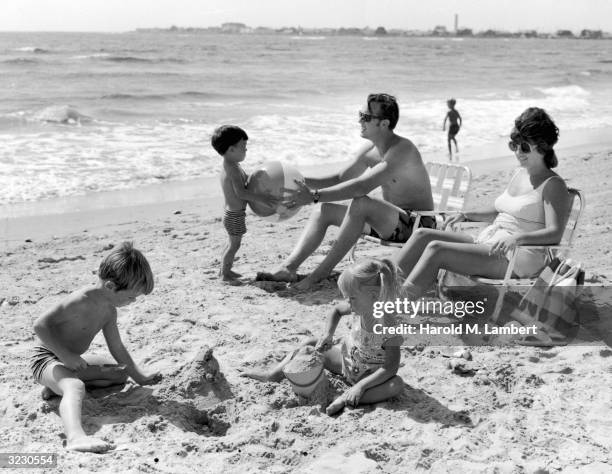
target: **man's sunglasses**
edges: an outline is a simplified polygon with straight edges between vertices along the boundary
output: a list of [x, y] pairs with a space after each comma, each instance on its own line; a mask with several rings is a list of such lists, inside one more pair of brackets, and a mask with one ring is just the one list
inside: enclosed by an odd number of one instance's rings
[[384, 119], [385, 117], [375, 115], [358, 111], [359, 117], [359, 122], [369, 122], [373, 119]]
[[522, 142], [509, 141], [508, 146], [511, 151], [516, 152], [519, 148], [522, 153], [527, 154], [531, 152], [536, 150], [536, 145], [532, 145], [524, 141]]

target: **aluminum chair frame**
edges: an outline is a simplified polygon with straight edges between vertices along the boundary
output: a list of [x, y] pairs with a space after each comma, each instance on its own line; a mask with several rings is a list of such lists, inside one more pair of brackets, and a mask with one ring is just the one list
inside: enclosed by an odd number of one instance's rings
[[[470, 168], [466, 166], [448, 163], [429, 162], [425, 165], [429, 175], [434, 203], [434, 211], [414, 211], [410, 212], [410, 216], [414, 218], [413, 231], [418, 228], [421, 217], [426, 216], [434, 217], [462, 212], [466, 198], [470, 189], [472, 178], [472, 174]], [[383, 246], [401, 248], [404, 243], [390, 241], [367, 235], [362, 235], [362, 240], [373, 242]], [[355, 258], [357, 243], [352, 247], [349, 258], [352, 262]]]
[[[568, 218], [562, 238], [560, 243], [556, 245], [518, 245], [514, 250], [509, 260], [508, 266], [505, 275], [503, 279], [494, 279], [476, 276], [466, 276], [469, 280], [482, 285], [488, 285], [497, 287], [498, 295], [495, 308], [491, 319], [495, 322], [499, 317], [503, 304], [504, 297], [510, 287], [526, 287], [531, 286], [535, 283], [537, 276], [530, 278], [514, 278], [512, 277], [519, 249], [541, 249], [546, 250], [550, 261], [556, 256], [568, 256], [571, 249], [579, 222], [583, 214], [586, 205], [585, 196], [580, 190], [573, 188], [568, 188], [571, 199]], [[440, 295], [444, 292], [444, 279], [446, 275], [446, 271], [441, 269], [438, 279], [437, 293]]]

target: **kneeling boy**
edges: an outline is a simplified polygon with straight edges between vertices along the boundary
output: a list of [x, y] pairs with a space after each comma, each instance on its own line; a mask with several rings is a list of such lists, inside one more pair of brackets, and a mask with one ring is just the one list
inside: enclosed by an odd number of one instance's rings
[[[81, 424], [81, 407], [86, 387], [103, 387], [126, 382], [128, 376], [141, 385], [157, 383], [160, 379], [159, 373], [145, 374], [136, 365], [122, 343], [117, 325], [117, 308], [133, 303], [139, 295], [151, 293], [154, 285], [153, 277], [148, 261], [130, 242], [125, 242], [110, 253], [100, 264], [97, 283], [77, 290], [35, 321], [34, 329], [42, 344], [35, 348], [30, 362], [35, 379], [44, 386], [43, 397], [47, 398], [54, 393], [62, 397], [59, 410], [65, 429], [68, 449], [79, 451], [104, 452], [113, 447], [111, 443], [86, 435]], [[108, 367], [109, 358], [82, 355], [89, 347], [94, 337], [102, 329], [111, 354], [117, 362], [123, 366]]]

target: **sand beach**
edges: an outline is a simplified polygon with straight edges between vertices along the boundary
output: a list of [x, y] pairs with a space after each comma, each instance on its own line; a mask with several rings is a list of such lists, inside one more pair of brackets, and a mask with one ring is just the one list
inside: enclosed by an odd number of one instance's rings
[[[465, 377], [447, 369], [448, 357], [458, 348], [450, 346], [403, 347], [400, 374], [406, 384], [401, 396], [391, 401], [344, 411], [334, 418], [326, 415], [319, 404], [298, 399], [288, 383], [264, 383], [239, 377], [242, 369], [273, 364], [305, 337], [322, 333], [327, 312], [341, 296], [333, 279], [301, 293], [276, 283], [254, 282], [255, 272], [273, 267], [291, 250], [308, 216], [309, 208], [283, 223], [273, 223], [249, 214], [247, 221], [248, 231], [233, 269], [244, 275], [241, 286], [226, 285], [216, 277], [226, 236], [221, 223], [222, 201], [217, 192], [200, 191], [166, 194], [153, 201], [129, 205], [131, 198], [97, 206], [90, 197], [67, 203], [61, 213], [36, 214], [36, 209], [1, 220], [0, 312], [4, 328], [0, 335], [0, 443], [4, 452], [58, 453], [58, 467], [47, 472], [162, 472], [166, 473], [251, 472], [391, 472], [589, 472], [611, 472], [612, 400], [608, 388], [612, 383], [610, 334], [601, 334], [601, 342], [548, 349], [520, 347], [471, 347], [476, 373]], [[82, 409], [86, 432], [116, 443], [116, 449], [102, 455], [69, 452], [62, 448], [63, 438], [57, 398], [45, 402], [27, 367], [28, 349], [34, 344], [33, 321], [45, 310], [76, 288], [96, 280], [95, 272], [104, 253], [123, 240], [133, 240], [149, 259], [156, 279], [154, 292], [120, 311], [119, 326], [125, 344], [141, 366], [160, 371], [165, 378], [157, 386], [143, 387], [130, 383], [117, 390], [101, 389], [90, 391]], [[589, 285], [609, 285], [612, 278], [612, 248], [610, 241], [612, 190], [612, 145], [581, 143], [559, 150], [558, 173], [586, 194], [587, 206], [571, 256], [583, 263]], [[516, 162], [509, 156], [470, 163], [474, 178], [467, 208], [492, 201], [508, 181]], [[335, 235], [334, 231], [300, 271], [308, 272], [324, 254]], [[361, 243], [359, 254], [384, 256], [392, 250]], [[101, 334], [89, 349], [95, 353], [107, 353]], [[341, 390], [343, 381], [334, 377], [329, 390]], [[599, 314], [610, 316], [612, 307], [603, 305]], [[212, 348], [213, 357], [201, 358], [205, 348]], [[342, 321], [337, 334], [347, 332]]]

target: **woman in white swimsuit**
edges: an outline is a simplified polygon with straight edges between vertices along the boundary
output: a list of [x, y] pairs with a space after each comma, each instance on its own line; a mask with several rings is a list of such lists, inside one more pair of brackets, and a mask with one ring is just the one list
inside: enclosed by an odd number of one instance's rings
[[[422, 228], [416, 231], [392, 260], [408, 275], [404, 287], [409, 295], [416, 299], [434, 283], [439, 269], [446, 269], [456, 273], [494, 278], [503, 278], [507, 269], [509, 254], [520, 244], [532, 245], [557, 244], [561, 239], [568, 215], [570, 200], [565, 182], [552, 170], [558, 163], [553, 147], [558, 139], [558, 129], [546, 112], [539, 108], [528, 108], [515, 121], [515, 126], [510, 135], [509, 147], [515, 154], [520, 166], [504, 191], [496, 200], [493, 208], [466, 212], [448, 219], [447, 224], [462, 221], [492, 222], [474, 239], [471, 235]], [[545, 254], [537, 250], [520, 249], [514, 271], [518, 277], [535, 276], [546, 264]]]

